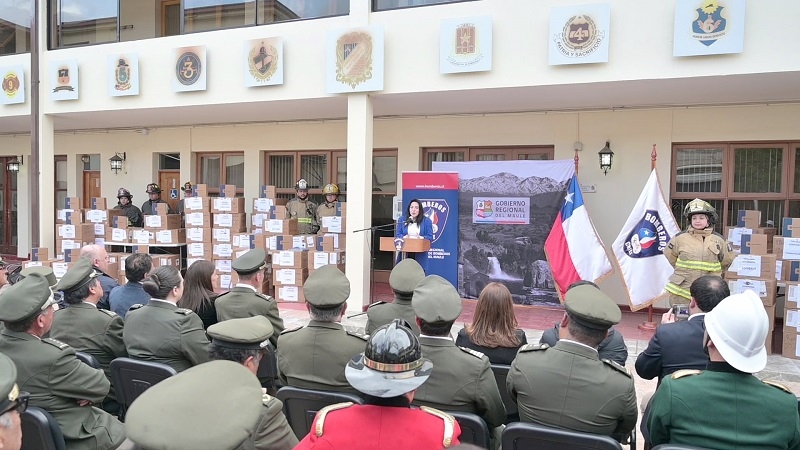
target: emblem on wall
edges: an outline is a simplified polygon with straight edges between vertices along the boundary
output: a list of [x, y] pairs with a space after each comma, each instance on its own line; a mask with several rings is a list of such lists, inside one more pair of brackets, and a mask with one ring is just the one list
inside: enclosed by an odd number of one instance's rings
[[108, 92], [110, 96], [124, 96], [139, 95], [139, 89], [138, 55], [133, 54], [129, 55], [109, 55], [107, 61], [107, 66], [109, 71], [108, 84]]
[[443, 19], [440, 26], [440, 73], [456, 73], [486, 71], [491, 70], [492, 64], [492, 17], [487, 16], [462, 19]]
[[383, 89], [383, 65], [384, 61], [383, 48], [383, 29], [379, 27], [369, 27], [364, 29], [333, 31], [328, 34], [328, 92], [337, 93], [374, 91]]
[[206, 89], [205, 47], [175, 48], [175, 59], [173, 85], [174, 90], [179, 92], [184, 91], [200, 91]]
[[0, 80], [2, 83], [2, 95], [0, 95], [0, 104], [19, 104], [25, 102], [24, 83], [24, 74], [22, 65], [13, 66], [0, 68]]
[[279, 38], [268, 38], [266, 39], [258, 39], [244, 42], [244, 47], [246, 63], [245, 76], [245, 85], [251, 87], [283, 84], [283, 69], [282, 40]]
[[610, 5], [604, 4], [569, 6], [552, 8], [551, 12], [549, 61], [551, 65], [608, 62], [608, 39], [610, 19]]
[[674, 56], [684, 56], [716, 54], [739, 53], [743, 51], [745, 0], [678, 0], [676, 4], [675, 19], [674, 45], [673, 52]]
[[55, 61], [50, 64], [51, 79], [51, 99], [55, 101], [68, 100], [76, 100], [79, 96], [79, 77], [77, 60], [70, 60], [68, 61]]

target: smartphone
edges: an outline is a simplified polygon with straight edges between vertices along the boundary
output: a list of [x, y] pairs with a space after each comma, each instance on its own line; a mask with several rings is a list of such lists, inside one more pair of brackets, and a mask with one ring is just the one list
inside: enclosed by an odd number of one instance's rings
[[689, 311], [689, 305], [680, 304], [672, 306], [672, 312], [677, 322], [678, 321], [683, 320], [687, 320], [690, 314]]

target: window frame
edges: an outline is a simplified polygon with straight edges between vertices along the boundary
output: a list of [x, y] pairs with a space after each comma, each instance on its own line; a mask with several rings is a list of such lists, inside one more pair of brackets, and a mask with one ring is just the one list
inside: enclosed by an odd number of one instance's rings
[[[219, 194], [219, 185], [210, 185], [201, 178], [203, 172], [202, 167], [203, 158], [210, 157], [219, 157], [221, 162], [220, 165], [220, 172], [219, 174], [220, 184], [228, 184], [226, 171], [225, 158], [229, 156], [238, 156], [245, 157], [245, 151], [223, 151], [221, 152], [196, 152], [195, 155], [196, 169], [194, 178], [198, 184], [207, 184], [208, 192], [209, 196]], [[240, 197], [244, 195], [244, 188], [237, 187], [235, 196]]]
[[434, 153], [462, 153], [464, 162], [478, 161], [477, 157], [482, 155], [493, 154], [505, 154], [507, 158], [503, 161], [514, 161], [521, 160], [518, 155], [545, 155], [548, 160], [554, 160], [555, 146], [549, 145], [514, 145], [510, 146], [483, 146], [465, 147], [461, 146], [455, 147], [426, 147], [422, 149], [422, 162], [423, 170], [432, 170], [432, 162], [429, 156]]

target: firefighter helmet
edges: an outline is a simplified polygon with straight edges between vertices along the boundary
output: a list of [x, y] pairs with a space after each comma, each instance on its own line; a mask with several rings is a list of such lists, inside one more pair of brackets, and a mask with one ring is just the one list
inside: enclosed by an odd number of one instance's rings
[[709, 224], [712, 225], [717, 222], [717, 213], [714, 207], [709, 203], [698, 198], [693, 200], [686, 205], [684, 209], [684, 216], [691, 221], [691, 217], [696, 214], [705, 214], [709, 219]]
[[148, 184], [146, 189], [146, 193], [150, 194], [153, 193], [161, 193], [161, 189], [159, 185], [156, 183], [152, 183]]
[[325, 185], [322, 191], [323, 195], [329, 195], [327, 194], [335, 195], [339, 195], [339, 190], [338, 185], [329, 183]]
[[118, 190], [117, 197], [119, 199], [123, 197], [127, 197], [129, 201], [131, 201], [133, 196], [132, 195], [127, 189], [123, 188], [119, 188]]
[[295, 189], [298, 190], [308, 190], [308, 184], [306, 180], [305, 179], [301, 179], [299, 180], [298, 180], [295, 186]]

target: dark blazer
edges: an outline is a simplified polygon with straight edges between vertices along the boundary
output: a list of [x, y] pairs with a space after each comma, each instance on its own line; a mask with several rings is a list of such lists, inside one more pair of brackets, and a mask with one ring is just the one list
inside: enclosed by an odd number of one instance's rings
[[516, 330], [517, 337], [520, 341], [520, 345], [516, 347], [501, 347], [491, 348], [478, 345], [472, 342], [466, 332], [466, 328], [462, 328], [459, 332], [456, 341], [457, 346], [469, 348], [480, 352], [487, 356], [492, 364], [499, 364], [510, 365], [515, 358], [518, 350], [521, 346], [527, 344], [526, 336], [523, 330], [519, 329]]
[[[432, 241], [433, 237], [433, 225], [431, 220], [424, 215], [420, 227], [420, 236], [425, 239]], [[419, 253], [405, 253], [406, 257], [414, 258], [422, 267], [427, 275], [428, 263], [428, 256], [427, 252], [423, 252]], [[405, 215], [398, 219], [395, 238], [404, 238], [408, 233], [408, 226], [406, 223], [406, 217]], [[398, 255], [398, 262], [402, 257], [402, 253]]]
[[151, 296], [144, 290], [141, 282], [129, 281], [124, 285], [113, 288], [109, 295], [110, 309], [124, 319], [129, 309], [135, 304], [147, 304]]
[[[626, 365], [628, 354], [628, 350], [621, 333], [616, 331], [612, 326], [608, 335], [598, 346], [598, 352], [600, 360], [607, 359], [613, 361], [622, 366]], [[547, 343], [550, 347], [554, 347], [559, 340], [558, 323], [552, 328], [544, 331], [539, 343]]]
[[704, 370], [708, 363], [708, 356], [704, 353], [702, 344], [705, 329], [704, 314], [692, 316], [689, 320], [666, 324], [660, 324], [657, 328], [647, 347], [637, 358], [635, 365], [636, 371], [641, 378], [648, 379], [658, 378], [659, 383], [666, 376], [680, 369], [695, 369]]
[[97, 308], [101, 309], [110, 310], [109, 296], [112, 289], [120, 285], [119, 284], [116, 278], [112, 277], [104, 272], [96, 266], [93, 266], [94, 270], [100, 272], [98, 279], [103, 289], [103, 295], [101, 299], [97, 302]]

